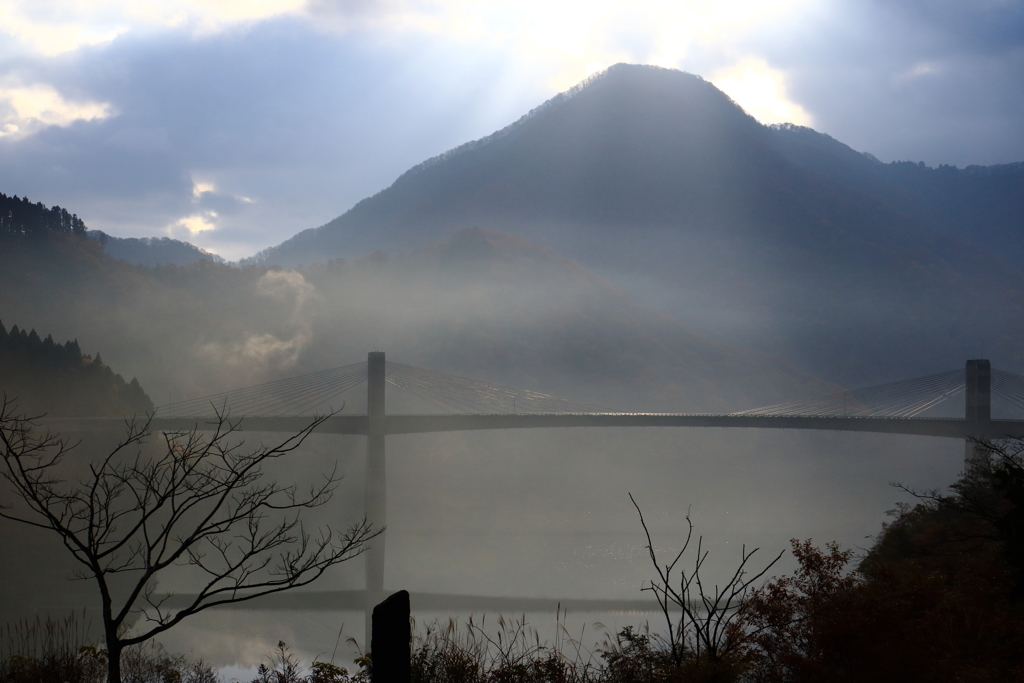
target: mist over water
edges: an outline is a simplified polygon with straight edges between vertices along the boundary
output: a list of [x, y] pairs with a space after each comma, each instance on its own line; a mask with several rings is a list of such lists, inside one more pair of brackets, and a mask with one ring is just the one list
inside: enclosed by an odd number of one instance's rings
[[[940, 487], [954, 479], [963, 462], [963, 442], [934, 438], [799, 431], [611, 428], [388, 436], [388, 516], [386, 590], [409, 589], [417, 622], [459, 614], [420, 613], [416, 607], [417, 592], [507, 597], [646, 599], [640, 588], [653, 576], [640, 523], [627, 495], [631, 492], [643, 509], [658, 551], [666, 555], [683, 543], [687, 512], [709, 552], [708, 576], [721, 577], [734, 570], [743, 545], [760, 548], [754, 566], [788, 547], [790, 538], [838, 541], [846, 547], [867, 548], [896, 501], [907, 498], [888, 484], [898, 480], [920, 488]], [[172, 650], [191, 651], [220, 666], [256, 666], [281, 639], [307, 659], [329, 651], [342, 621], [346, 637], [363, 638], [361, 613], [337, 610], [291, 611], [261, 609], [257, 600], [238, 609], [215, 609], [189, 620], [159, 639]], [[42, 613], [63, 614], [77, 604], [93, 604], [91, 584], [64, 581], [73, 568], [59, 545], [5, 522], [5, 538], [21, 539], [25, 551], [3, 566], [2, 585], [19, 589], [4, 600], [4, 621]], [[283, 482], [309, 482], [336, 461], [345, 478], [331, 503], [309, 515], [309, 524], [346, 525], [362, 515], [364, 437], [320, 435], [272, 473]], [[364, 565], [359, 557], [335, 568], [310, 588], [317, 591], [362, 589]], [[650, 621], [658, 629], [657, 615], [572, 614], [574, 630], [598, 620], [609, 627]], [[162, 578], [160, 590], [188, 591], [191, 583], [184, 574]], [[553, 632], [554, 614], [530, 614], [530, 621]], [[782, 574], [794, 567], [788, 553], [776, 570]], [[249, 439], [273, 439], [273, 434], [249, 434]]]

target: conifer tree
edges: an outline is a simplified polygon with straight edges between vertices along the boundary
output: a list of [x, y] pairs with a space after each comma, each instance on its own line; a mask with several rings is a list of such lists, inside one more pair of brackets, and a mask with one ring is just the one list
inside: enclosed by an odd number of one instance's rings
[[104, 364], [99, 353], [95, 359], [82, 353], [76, 339], [61, 344], [55, 343], [51, 334], [42, 339], [34, 329], [28, 332], [14, 324], [9, 333], [0, 322], [0, 396], [17, 399], [22, 409], [32, 414], [47, 414], [55, 416], [113, 416], [142, 415], [153, 411], [153, 403], [134, 377], [130, 383]]

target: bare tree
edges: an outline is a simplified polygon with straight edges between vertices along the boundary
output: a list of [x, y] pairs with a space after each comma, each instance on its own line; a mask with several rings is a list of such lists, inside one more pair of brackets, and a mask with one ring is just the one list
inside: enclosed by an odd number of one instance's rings
[[[760, 580], [783, 555], [783, 550], [761, 570], [750, 577], [747, 567], [757, 548], [749, 552], [743, 547], [739, 564], [724, 585], [707, 586], [700, 574], [709, 553], [703, 549], [703, 537], [698, 537], [691, 570], [680, 564], [691, 545], [694, 528], [688, 513], [686, 517], [687, 535], [682, 547], [671, 562], [661, 566], [640, 507], [630, 493], [630, 499], [637, 511], [647, 539], [649, 555], [658, 577], [642, 589], [654, 593], [667, 624], [670, 653], [677, 667], [681, 667], [688, 653], [699, 662], [704, 659], [713, 664], [721, 661], [736, 653], [744, 644], [747, 636], [741, 624], [739, 609], [754, 583]], [[679, 612], [678, 620], [672, 616], [677, 608]]]
[[[326, 504], [341, 479], [334, 470], [306, 491], [264, 480], [263, 465], [292, 453], [327, 416], [315, 418], [305, 428], [276, 445], [245, 449], [235, 434], [240, 426], [220, 411], [205, 431], [165, 432], [155, 455], [144, 455], [144, 445], [154, 436], [150, 419], [139, 426], [128, 421], [126, 437], [75, 482], [65, 480], [61, 464], [77, 445], [41, 429], [38, 420], [17, 413], [12, 402], [5, 397], [0, 408], [0, 438], [4, 467], [1, 473], [11, 485], [15, 503], [0, 507], [1, 517], [55, 532], [81, 566], [77, 576], [94, 580], [99, 591], [111, 683], [121, 683], [120, 658], [125, 647], [146, 641], [204, 609], [308, 585], [330, 567], [360, 554], [377, 533], [364, 518], [340, 533], [325, 526], [313, 536], [303, 527], [299, 512]], [[158, 576], [175, 566], [188, 566], [199, 579], [197, 592], [186, 596], [158, 595], [155, 591]], [[138, 616], [138, 621], [130, 631], [126, 626]]]

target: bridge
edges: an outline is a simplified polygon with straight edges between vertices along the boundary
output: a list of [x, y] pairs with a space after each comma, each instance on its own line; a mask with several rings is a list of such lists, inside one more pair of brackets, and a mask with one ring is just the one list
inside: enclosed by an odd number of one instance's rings
[[[365, 496], [367, 518], [375, 527], [387, 526], [385, 447], [387, 435], [478, 430], [578, 427], [680, 427], [832, 430], [941, 437], [970, 440], [1024, 437], [1024, 419], [992, 419], [992, 394], [1010, 407], [1024, 410], [1024, 376], [991, 368], [989, 360], [969, 360], [964, 368], [867, 388], [834, 393], [811, 400], [790, 402], [727, 414], [642, 413], [617, 411], [543, 394], [387, 361], [383, 352], [371, 352], [366, 363], [359, 363], [159, 407], [150, 427], [163, 431], [204, 429], [219, 409], [244, 418], [240, 430], [262, 432], [297, 432], [309, 425], [310, 415], [329, 413], [344, 394], [365, 383], [367, 387], [367, 409], [365, 414], [333, 414], [318, 427], [318, 433], [363, 435], [367, 438]], [[382, 533], [366, 553], [366, 590], [360, 592], [368, 611], [384, 596], [385, 540]], [[389, 384], [441, 409], [432, 413], [386, 413], [385, 390]], [[72, 431], [123, 429], [124, 420], [109, 418], [48, 419], [54, 429]], [[964, 418], [927, 416], [960, 395], [964, 395]], [[605, 609], [636, 609], [632, 601], [609, 601]]]

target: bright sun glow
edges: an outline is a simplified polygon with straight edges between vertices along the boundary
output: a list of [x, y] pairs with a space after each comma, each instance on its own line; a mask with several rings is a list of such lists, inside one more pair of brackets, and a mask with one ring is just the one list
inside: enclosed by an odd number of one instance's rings
[[[450, 0], [432, 3], [399, 2], [385, 4], [389, 9], [377, 16], [378, 25], [387, 24], [436, 33], [446, 33], [455, 40], [483, 40], [500, 45], [520, 58], [550, 63], [555, 70], [550, 85], [555, 90], [566, 89], [597, 70], [620, 61], [687, 69], [688, 61], [697, 50], [720, 47], [726, 53], [735, 52], [733, 43], [752, 32], [762, 23], [786, 12], [798, 11], [817, 0], [637, 0], [627, 3], [616, 0], [565, 0], [553, 2], [541, 0], [498, 1], [483, 3], [472, 0]], [[725, 59], [734, 63], [737, 58], [726, 55]], [[311, 3], [314, 8], [331, 3]], [[347, 30], [352, 23], [342, 22]]]
[[200, 35], [284, 15], [303, 16], [325, 30], [368, 30], [379, 34], [413, 32], [440, 34], [457, 41], [483, 41], [500, 45], [524, 59], [555, 60], [560, 88], [584, 79], [595, 63], [608, 65], [622, 60], [685, 69], [687, 56], [697, 47], [731, 42], [755, 29], [760, 23], [788, 12], [797, 12], [821, 0], [601, 0], [371, 0], [363, 3], [344, 0], [113, 0], [60, 0], [42, 3], [37, 0], [0, 0], [0, 30], [20, 40], [35, 51], [50, 55], [111, 40], [124, 32], [183, 27]]
[[781, 123], [786, 122], [808, 126], [812, 123], [810, 115], [797, 104], [788, 100], [784, 83], [784, 76], [779, 72], [772, 69], [762, 60], [747, 60], [734, 67], [717, 72], [712, 80], [714, 85], [726, 93], [749, 113], [764, 124]]

